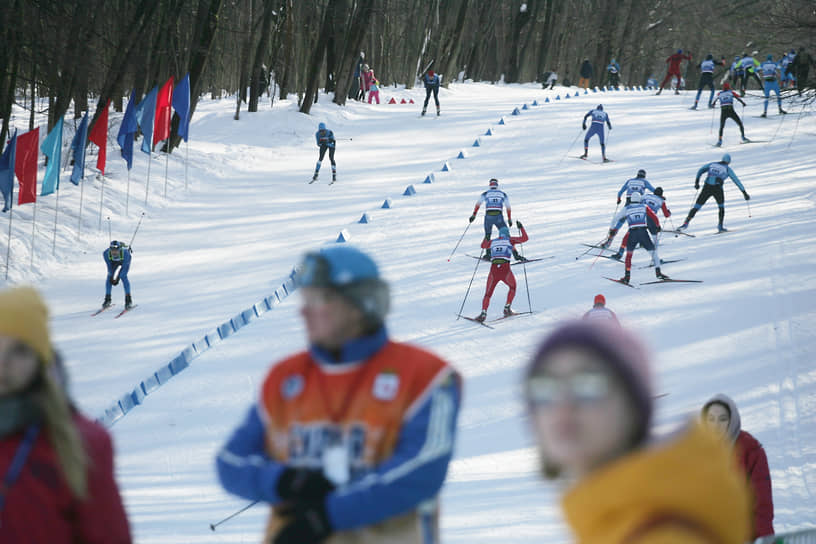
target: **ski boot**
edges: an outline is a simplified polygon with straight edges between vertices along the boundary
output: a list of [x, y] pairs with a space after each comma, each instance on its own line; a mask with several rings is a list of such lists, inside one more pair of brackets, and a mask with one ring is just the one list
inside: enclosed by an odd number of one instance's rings
[[480, 314], [475, 318], [474, 319], [478, 322], [483, 323], [486, 319], [486, 310], [482, 310]]
[[679, 226], [677, 230], [680, 231], [684, 231], [688, 228], [689, 224], [689, 220], [685, 220], [682, 225]]
[[510, 304], [506, 304], [504, 307], [503, 313], [505, 317], [509, 317], [510, 316], [518, 314], [512, 310]]
[[681, 94], [680, 93], [680, 91], [676, 89], [674, 94], [677, 95]]
[[749, 143], [752, 141], [748, 139], [748, 138], [743, 135], [742, 138], [742, 143]]
[[630, 271], [628, 270], [626, 270], [625, 275], [619, 280], [620, 282], [628, 285], [630, 281]]
[[720, 138], [715, 145], [715, 147], [721, 147], [722, 145], [722, 141]]
[[787, 114], [788, 112], [780, 107], [779, 110], [779, 114]]
[[587, 158], [587, 152], [585, 149], [585, 152], [578, 158], [585, 159]]
[[621, 261], [623, 257], [623, 253], [624, 253], [623, 249], [621, 247], [615, 254], [610, 256], [610, 258], [619, 261]]
[[125, 310], [130, 310], [133, 306], [132, 298], [130, 294], [126, 294], [125, 297]]
[[102, 308], [107, 308], [111, 306], [112, 302], [111, 295], [105, 295], [104, 302], [103, 300]]
[[693, 110], [697, 110], [697, 102], [695, 102], [695, 104], [691, 107], [688, 109]]
[[603, 162], [606, 163], [611, 162], [609, 158], [603, 157]]
[[768, 117], [767, 116], [767, 112], [762, 112], [764, 113], [759, 116], [759, 117], [764, 118]]
[[336, 182], [337, 181], [337, 177], [335, 173], [333, 173], [332, 176], [332, 182]]
[[661, 94], [662, 90], [662, 88], [661, 88], [654, 94], [657, 96]]
[[426, 110], [424, 107], [421, 112], [421, 116], [425, 116], [426, 112]]
[[719, 224], [718, 227], [718, 233], [728, 232], [728, 228], [727, 230], [722, 224]]
[[666, 280], [671, 279], [666, 275], [662, 273], [660, 267], [656, 267], [655, 272], [655, 276], [660, 280]]
[[440, 116], [441, 114], [440, 108], [437, 108], [437, 116]]
[[715, 107], [715, 105], [711, 103], [709, 103], [708, 106], [709, 109], [714, 109]]
[[490, 261], [491, 259], [491, 253], [490, 248], [487, 248], [482, 258], [483, 260]]
[[318, 181], [317, 180], [318, 178], [318, 174], [319, 173], [315, 172], [312, 178], [312, 182]]
[[521, 262], [526, 262], [527, 258], [522, 255], [519, 254], [515, 248], [514, 247], [512, 252], [515, 260]]

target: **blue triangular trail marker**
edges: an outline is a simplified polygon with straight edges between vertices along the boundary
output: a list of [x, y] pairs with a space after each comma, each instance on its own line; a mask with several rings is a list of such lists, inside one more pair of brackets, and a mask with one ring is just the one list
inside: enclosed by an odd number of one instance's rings
[[480, 142], [479, 139], [476, 139], [473, 144], [472, 147], [478, 147], [480, 146]]
[[416, 194], [416, 192], [413, 186], [414, 185], [410, 185], [408, 186], [407, 186], [403, 194], [403, 196], [411, 196]]
[[505, 125], [505, 122], [503, 116], [498, 123], [500, 125]]
[[459, 154], [457, 155], [457, 159], [465, 159], [466, 157], [463, 152], [463, 151], [460, 150]]
[[336, 240], [336, 243], [342, 243], [346, 242], [350, 239], [350, 235], [346, 229], [343, 229], [339, 234]]
[[604, 86], [602, 89], [601, 87], [601, 92], [606, 92], [606, 88]]
[[529, 106], [525, 103], [524, 105], [523, 103], [522, 109], [525, 110], [529, 110]]
[[560, 95], [557, 95], [555, 99], [556, 100], [560, 100]]
[[598, 91], [598, 89], [597, 88], [593, 88], [593, 93], [597, 93]]
[[565, 99], [571, 98], [570, 97], [570, 95], [569, 94], [565, 94]]
[[358, 223], [363, 224], [368, 224], [370, 221], [370, 219], [368, 215], [364, 212], [361, 217], [358, 221]]
[[548, 103], [550, 102], [549, 98], [547, 98], [546, 97], [545, 102]]
[[433, 174], [429, 174], [425, 179], [423, 183], [428, 184], [432, 183], [434, 179], [433, 176]]
[[447, 162], [447, 160], [443, 165], [441, 171], [446, 172], [450, 170], [449, 166]]
[[579, 96], [579, 92], [577, 90], [574, 96], [577, 96], [575, 97]]
[[588, 90], [586, 88], [584, 93], [585, 95], [588, 94]]
[[386, 209], [391, 209], [392, 207], [392, 203], [391, 199], [386, 198], [383, 203], [381, 207], [381, 208]]
[[539, 104], [536, 99], [532, 102], [532, 106], [538, 106]]
[[490, 136], [493, 135], [492, 131], [489, 127], [488, 129], [485, 133], [486, 136]]
[[514, 108], [513, 112], [512, 110], [512, 115], [516, 116], [521, 114], [518, 108]]

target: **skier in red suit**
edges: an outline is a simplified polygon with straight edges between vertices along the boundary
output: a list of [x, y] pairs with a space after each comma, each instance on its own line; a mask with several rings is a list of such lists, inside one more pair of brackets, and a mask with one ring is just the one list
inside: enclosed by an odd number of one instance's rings
[[511, 270], [510, 257], [514, 256], [518, 261], [524, 258], [518, 254], [513, 246], [518, 243], [528, 242], [528, 235], [522, 225], [517, 221], [515, 221], [521, 232], [521, 236], [517, 237], [510, 236], [508, 227], [500, 227], [499, 232], [499, 237], [493, 240], [485, 239], [480, 246], [484, 249], [490, 248], [492, 264], [487, 281], [486, 289], [482, 304], [482, 311], [475, 319], [482, 322], [486, 319], [487, 311], [493, 291], [500, 281], [507, 284], [509, 289], [503, 315], [508, 316], [515, 314], [511, 308], [511, 304], [514, 298], [516, 289], [516, 280]]
[[669, 63], [668, 71], [658, 90], [657, 95], [661, 94], [662, 91], [666, 84], [670, 82], [673, 76], [677, 78], [678, 82], [677, 89], [675, 90], [675, 94], [679, 94], [679, 89], [681, 80], [680, 65], [683, 60], [691, 60], [693, 56], [689, 53], [684, 55], [682, 49], [678, 49], [678, 51], [667, 58], [666, 63]]

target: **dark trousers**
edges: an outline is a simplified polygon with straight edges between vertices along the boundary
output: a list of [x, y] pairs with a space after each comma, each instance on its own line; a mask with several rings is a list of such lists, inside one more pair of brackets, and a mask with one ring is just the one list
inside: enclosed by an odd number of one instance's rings
[[723, 130], [726, 120], [729, 118], [733, 119], [738, 125], [740, 129], [741, 134], [744, 138], [744, 127], [739, 117], [734, 110], [733, 106], [729, 105], [725, 105], [721, 107], [721, 115], [719, 131], [719, 138], [722, 139]]
[[439, 90], [437, 86], [431, 87], [426, 87], [426, 97], [423, 106], [423, 110], [426, 110], [431, 95], [433, 92], [433, 95], [436, 107], [439, 109], [440, 105], [438, 97], [438, 92]]
[[692, 209], [690, 210], [686, 221], [690, 221], [696, 214], [698, 210], [702, 207], [709, 198], [713, 196], [718, 205], [719, 211], [718, 221], [720, 226], [723, 224], [724, 216], [724, 192], [721, 184], [717, 184], [713, 185], [705, 183]]
[[322, 162], [324, 158], [327, 149], [328, 149], [330, 162], [332, 165], [336, 165], [334, 157], [335, 149], [336, 148], [327, 146], [320, 146], [319, 161]]

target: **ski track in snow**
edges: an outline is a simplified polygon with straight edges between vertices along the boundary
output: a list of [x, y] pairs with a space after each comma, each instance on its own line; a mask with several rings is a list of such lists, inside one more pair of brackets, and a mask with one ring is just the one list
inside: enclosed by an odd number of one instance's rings
[[[772, 142], [740, 146], [736, 125], [726, 124], [723, 149], [711, 149], [710, 112], [687, 110], [691, 90], [678, 96], [625, 91], [565, 97], [563, 88], [545, 92], [535, 85], [454, 84], [440, 92], [443, 116], [418, 118], [423, 90], [383, 89], [383, 97], [413, 98], [417, 104], [369, 106], [352, 102], [338, 109], [323, 94], [308, 117], [288, 100], [233, 121], [234, 99], [200, 101], [191, 126], [191, 141], [169, 157], [168, 198], [163, 198], [165, 158], [153, 155], [148, 205], [144, 205], [147, 156], [136, 151], [127, 217], [124, 212], [128, 176], [116, 148], [109, 148], [102, 230], [98, 229], [100, 180], [88, 172], [85, 182], [81, 239], [77, 241], [79, 191], [62, 176], [56, 255], [51, 255], [55, 199], [46, 196], [38, 203], [34, 270], [29, 269], [32, 205], [14, 208], [11, 280], [36, 283], [50, 301], [54, 336], [70, 367], [73, 392], [82, 408], [93, 417], [189, 344], [271, 292], [306, 250], [331, 242], [346, 228], [353, 243], [373, 253], [392, 286], [394, 303], [388, 326], [396, 339], [420, 343], [451, 361], [467, 379], [456, 452], [442, 495], [443, 541], [449, 542], [569, 542], [559, 511], [557, 488], [541, 482], [520, 396], [520, 374], [544, 334], [561, 319], [580, 316], [601, 291], [626, 326], [640, 329], [654, 349], [657, 399], [656, 430], [664, 433], [678, 426], [716, 392], [730, 394], [740, 407], [743, 426], [764, 444], [772, 471], [777, 532], [807, 527], [816, 508], [816, 337], [816, 275], [813, 135], [800, 126], [792, 141], [795, 112], [771, 124], [743, 115], [748, 137]], [[247, 410], [270, 363], [304, 346], [296, 295], [203, 354], [112, 427], [117, 450], [117, 474], [137, 543], [257, 542], [267, 511], [259, 505], [211, 531], [208, 526], [248, 504], [223, 492], [214, 474], [214, 455]], [[693, 179], [698, 167], [726, 151], [751, 196], [752, 219], [734, 184], [726, 182], [726, 236], [707, 236], [716, 226], [716, 205], [711, 199], [690, 224], [695, 238], [663, 236], [660, 256], [688, 260], [665, 266], [669, 276], [706, 281], [698, 285], [668, 284], [629, 289], [602, 279], [622, 275], [622, 263], [574, 256], [607, 232], [620, 185], [642, 167], [653, 184], [663, 186], [674, 218], [683, 218], [694, 198]], [[488, 179], [495, 176], [511, 198], [514, 219], [521, 219], [531, 236], [523, 251], [529, 257], [557, 255], [517, 273], [516, 310], [527, 310], [527, 286], [534, 315], [495, 324], [495, 331], [456, 318], [475, 266], [463, 254], [476, 250], [483, 235], [481, 211], [450, 263], [446, 261]], [[89, 317], [104, 295], [102, 252], [108, 241], [105, 217], [111, 216], [114, 239], [128, 240], [142, 210], [147, 214], [135, 242], [131, 279], [138, 310], [115, 321], [110, 313]], [[600, 101], [616, 127], [608, 135], [609, 164], [562, 159], [581, 152], [580, 118]], [[324, 164], [319, 182], [308, 186], [317, 156], [313, 135], [319, 121], [325, 121], [340, 139], [337, 152], [338, 182], [328, 188], [329, 164]], [[488, 266], [479, 266], [462, 312], [466, 316], [478, 313]], [[652, 280], [647, 254], [638, 249], [633, 262], [632, 282]], [[507, 288], [495, 291], [487, 319], [499, 316]], [[511, 110], [535, 99], [540, 103], [514, 117]], [[598, 140], [589, 142], [589, 158], [600, 159]], [[182, 158], [189, 152], [187, 192]], [[416, 188], [415, 196], [400, 196], [410, 183]], [[393, 199], [390, 211], [380, 207], [385, 197]], [[116, 286], [113, 300], [121, 305], [122, 291]], [[122, 114], [112, 114], [112, 135]], [[371, 224], [355, 223], [367, 211]]]

